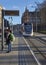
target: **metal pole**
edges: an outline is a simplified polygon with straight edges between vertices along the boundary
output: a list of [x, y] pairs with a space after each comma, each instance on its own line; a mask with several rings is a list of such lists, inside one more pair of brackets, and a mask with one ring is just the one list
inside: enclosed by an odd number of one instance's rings
[[11, 16], [11, 20], [12, 32], [13, 34], [13, 24], [12, 22], [13, 20]]
[[4, 10], [2, 10], [2, 41], [1, 48], [2, 46], [1, 50], [3, 51], [3, 47], [4, 39]]
[[36, 11], [36, 33], [37, 31], [37, 9]]
[[13, 22], [12, 24], [12, 34], [13, 32]]
[[12, 17], [9, 17], [10, 23], [10, 28], [12, 31], [13, 34], [13, 26], [12, 19], [13, 21]]

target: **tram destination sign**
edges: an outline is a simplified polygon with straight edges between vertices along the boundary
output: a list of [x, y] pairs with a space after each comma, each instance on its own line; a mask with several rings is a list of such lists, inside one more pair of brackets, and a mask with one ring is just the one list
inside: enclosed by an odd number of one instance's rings
[[4, 13], [5, 16], [19, 16], [19, 10], [5, 10]]

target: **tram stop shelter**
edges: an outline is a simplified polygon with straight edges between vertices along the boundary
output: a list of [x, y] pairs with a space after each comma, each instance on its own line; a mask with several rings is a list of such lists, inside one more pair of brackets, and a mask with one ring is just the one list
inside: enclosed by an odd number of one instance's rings
[[4, 10], [2, 6], [0, 6], [0, 24], [1, 36], [2, 36], [1, 39], [2, 41], [1, 46], [1, 50], [3, 50], [4, 37], [4, 16], [19, 16], [19, 10]]

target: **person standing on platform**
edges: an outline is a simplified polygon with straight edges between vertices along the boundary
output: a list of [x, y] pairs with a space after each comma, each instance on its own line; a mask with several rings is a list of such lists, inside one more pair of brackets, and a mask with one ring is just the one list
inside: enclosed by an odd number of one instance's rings
[[12, 31], [10, 29], [8, 32], [8, 36], [7, 41], [8, 49], [7, 53], [9, 53], [11, 50], [11, 44], [13, 40]]

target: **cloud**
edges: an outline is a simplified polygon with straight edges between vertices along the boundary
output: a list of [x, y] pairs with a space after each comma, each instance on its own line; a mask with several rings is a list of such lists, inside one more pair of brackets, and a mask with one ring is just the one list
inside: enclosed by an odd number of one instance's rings
[[33, 4], [29, 4], [28, 7], [35, 8], [37, 8], [36, 4], [34, 2]]
[[4, 10], [7, 8], [3, 7]]
[[19, 9], [19, 7], [14, 5], [12, 8], [15, 9]]
[[32, 4], [27, 5], [30, 6], [32, 6]]

